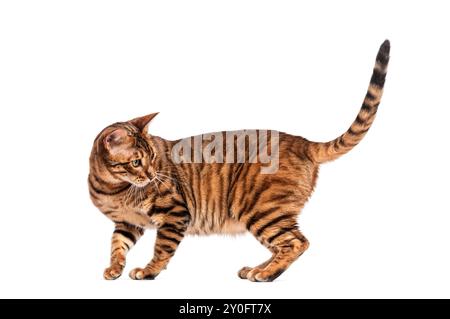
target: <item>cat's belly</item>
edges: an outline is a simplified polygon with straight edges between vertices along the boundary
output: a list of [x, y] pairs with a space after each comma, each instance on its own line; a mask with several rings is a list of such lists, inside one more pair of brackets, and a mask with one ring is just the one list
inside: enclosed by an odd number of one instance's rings
[[189, 226], [186, 233], [188, 234], [197, 235], [220, 234], [236, 235], [245, 233], [247, 230], [244, 223], [237, 222], [232, 220], [228, 220], [221, 225], [216, 225], [213, 227], [205, 227], [205, 225], [199, 222], [195, 222], [190, 225]]

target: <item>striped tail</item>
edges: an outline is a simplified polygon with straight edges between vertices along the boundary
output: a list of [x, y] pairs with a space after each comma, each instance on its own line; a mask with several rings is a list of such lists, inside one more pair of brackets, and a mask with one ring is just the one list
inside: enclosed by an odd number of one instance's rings
[[348, 130], [343, 134], [337, 138], [331, 141], [323, 143], [319, 142], [310, 142], [308, 150], [310, 157], [318, 163], [322, 163], [334, 160], [348, 152], [362, 140], [373, 123], [381, 98], [383, 91], [389, 58], [390, 44], [387, 39], [381, 46], [377, 55], [375, 65], [368, 90], [361, 108], [356, 118]]

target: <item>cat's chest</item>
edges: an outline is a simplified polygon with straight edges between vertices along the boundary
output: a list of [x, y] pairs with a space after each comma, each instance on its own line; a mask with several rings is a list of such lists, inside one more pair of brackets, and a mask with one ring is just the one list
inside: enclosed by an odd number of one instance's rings
[[103, 214], [110, 219], [115, 222], [122, 222], [137, 226], [144, 228], [152, 228], [157, 227], [162, 223], [158, 218], [154, 216], [150, 216], [146, 213], [150, 210], [151, 204], [144, 202], [138, 205], [128, 205], [123, 203], [119, 201], [114, 201], [107, 204], [100, 208]]
[[149, 216], [145, 213], [138, 209], [127, 209], [125, 208], [119, 213], [118, 220], [115, 221], [120, 221], [125, 222], [129, 224], [139, 226], [144, 228], [148, 228], [149, 226], [153, 224]]

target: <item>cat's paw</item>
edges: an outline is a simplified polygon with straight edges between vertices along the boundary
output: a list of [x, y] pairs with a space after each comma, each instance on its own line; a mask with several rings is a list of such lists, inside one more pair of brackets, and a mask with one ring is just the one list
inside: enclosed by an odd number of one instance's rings
[[268, 273], [267, 273], [262, 269], [257, 267], [251, 268], [253, 267], [244, 267], [238, 272], [238, 276], [242, 279], [247, 279], [254, 282], [259, 282], [272, 281], [268, 279], [270, 277]]
[[270, 282], [274, 280], [284, 272], [284, 270], [275, 271], [265, 270], [267, 269], [252, 268], [247, 274], [247, 279], [254, 282]]
[[148, 269], [144, 268], [135, 268], [129, 273], [129, 277], [134, 280], [151, 280], [155, 279], [156, 275], [149, 271]]
[[118, 264], [114, 264], [104, 270], [104, 274], [103, 275], [105, 280], [114, 280], [120, 277], [122, 273], [123, 269], [123, 266]]
[[248, 267], [243, 267], [243, 268], [239, 270], [238, 274], [239, 278], [243, 279], [247, 279], [247, 274], [254, 268]]

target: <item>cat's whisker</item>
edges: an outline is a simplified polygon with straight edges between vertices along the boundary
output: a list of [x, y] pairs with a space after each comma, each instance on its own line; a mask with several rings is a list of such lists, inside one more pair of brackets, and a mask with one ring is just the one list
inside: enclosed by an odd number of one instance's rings
[[157, 181], [161, 184], [165, 186], [167, 188], [169, 188], [166, 183], [165, 184], [163, 180], [162, 180], [158, 177], [157, 176]]
[[156, 178], [158, 177], [154, 176], [150, 181], [151, 182], [148, 182], [153, 184], [153, 186], [158, 193], [159, 195], [160, 193], [158, 186], [156, 182]]
[[171, 188], [164, 182], [166, 181], [162, 178], [160, 178], [160, 176], [157, 172], [156, 176], [157, 180], [167, 188]]
[[135, 194], [135, 202], [136, 204], [135, 203], [136, 206], [139, 205], [140, 201], [140, 187], [136, 187]]
[[162, 173], [158, 172], [157, 175], [160, 179], [170, 182], [172, 182], [178, 184], [178, 180], [175, 178], [171, 176], [166, 175]]
[[135, 207], [136, 203], [135, 197], [136, 191], [135, 185], [132, 185], [131, 189], [132, 187], [132, 190], [130, 200], [131, 200], [133, 205], [134, 205]]
[[144, 196], [144, 187], [134, 186], [135, 189], [134, 194], [134, 202], [136, 206], [140, 205], [141, 202], [145, 199]]
[[133, 185], [129, 188], [129, 192], [127, 192], [126, 203], [129, 204], [130, 204], [131, 198], [132, 198], [133, 190]]
[[140, 202], [142, 203], [145, 199], [145, 190], [144, 188], [140, 188]]
[[175, 178], [164, 174], [160, 172], [157, 172], [159, 173], [155, 173], [160, 177], [163, 177], [177, 183], [178, 182], [176, 178], [175, 180]]
[[[170, 184], [170, 183], [174, 183], [176, 186], [180, 186], [180, 183], [178, 179], [172, 176], [171, 176], [164, 174], [165, 172], [164, 170], [164, 173], [158, 172], [156, 174], [161, 180], [166, 181]], [[172, 172], [166, 172], [170, 174]]]
[[129, 204], [129, 202], [132, 196], [133, 190], [134, 185], [131, 185], [128, 189], [126, 193], [124, 198], [124, 202], [125, 204]]

